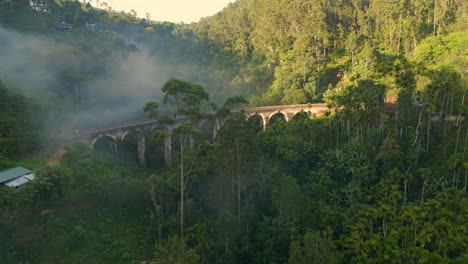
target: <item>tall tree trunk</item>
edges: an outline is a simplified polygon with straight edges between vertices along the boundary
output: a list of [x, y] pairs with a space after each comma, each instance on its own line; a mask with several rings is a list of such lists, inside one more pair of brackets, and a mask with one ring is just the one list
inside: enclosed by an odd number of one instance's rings
[[437, 2], [438, 1], [434, 0], [433, 18], [433, 36], [437, 35], [436, 34], [436, 12], [437, 6], [436, 8]]
[[457, 134], [456, 143], [454, 153], [457, 153], [459, 140], [460, 132], [462, 124], [461, 125], [460, 114], [457, 118], [458, 129]]
[[339, 144], [339, 127], [337, 127], [336, 140], [336, 148], [338, 148]]
[[445, 121], [443, 121], [443, 155], [446, 156], [446, 142], [447, 128], [446, 128], [447, 126]]
[[425, 190], [426, 180], [424, 180], [422, 189], [421, 198], [420, 204], [420, 208], [422, 208], [424, 201], [424, 194]]
[[399, 23], [399, 32], [397, 48], [397, 57], [400, 53], [401, 42], [402, 36], [401, 36], [402, 34], [402, 15], [400, 10]]
[[183, 153], [183, 144], [184, 146], [181, 136], [180, 138], [180, 145], [181, 149], [180, 158], [180, 230], [181, 238], [183, 238], [184, 234], [184, 186], [185, 179], [184, 178], [184, 172]]
[[[394, 200], [393, 212], [393, 216], [394, 218], [396, 217], [396, 213], [397, 199]], [[397, 191], [397, 188], [395, 183], [394, 185], [394, 193], [398, 192]]]
[[453, 169], [452, 185], [452, 188], [455, 188], [456, 176], [456, 166], [458, 165], [455, 165]]
[[404, 247], [406, 250], [407, 246], [407, 235], [408, 227], [408, 223], [407, 221], [405, 225], [405, 230], [404, 243]]
[[455, 92], [453, 90], [452, 92], [452, 97], [450, 111], [450, 115], [453, 115], [453, 111], [454, 101], [454, 96]]
[[[154, 184], [151, 184], [151, 188], [150, 193], [153, 204], [156, 214], [158, 217], [156, 228], [158, 235], [158, 241], [161, 242], [162, 240], [162, 228], [161, 219], [162, 215], [161, 211], [161, 207], [160, 203], [158, 206], [157, 200], [155, 195]], [[160, 202], [161, 204], [161, 201]]]
[[240, 178], [240, 140], [239, 131], [238, 131], [236, 148], [237, 164], [236, 173], [237, 171], [237, 200], [238, 214], [238, 218], [239, 224], [240, 226], [241, 220], [241, 197]]
[[420, 113], [418, 119], [418, 123], [415, 131], [416, 133], [415, 139], [413, 143], [413, 146], [415, 146], [418, 140], [419, 133], [419, 129], [421, 122], [421, 118], [424, 111], [424, 108]]
[[468, 168], [465, 168], [465, 178], [463, 192], [464, 193], [466, 192], [467, 184], [468, 169]]
[[418, 222], [416, 219], [414, 230], [414, 241], [413, 246], [415, 249], [416, 245], [416, 240], [417, 232]]
[[404, 185], [404, 205], [406, 205], [407, 191], [407, 183], [405, 180]]
[[[461, 113], [460, 112], [457, 118], [458, 129], [456, 143], [455, 149], [454, 153], [456, 153], [458, 149], [459, 138], [462, 125], [461, 117]], [[465, 90], [463, 95], [461, 104], [465, 103], [464, 102], [465, 92]]]
[[427, 139], [426, 150], [430, 149], [429, 148], [430, 134], [431, 115], [430, 113], [428, 116], [428, 122], [427, 135]]

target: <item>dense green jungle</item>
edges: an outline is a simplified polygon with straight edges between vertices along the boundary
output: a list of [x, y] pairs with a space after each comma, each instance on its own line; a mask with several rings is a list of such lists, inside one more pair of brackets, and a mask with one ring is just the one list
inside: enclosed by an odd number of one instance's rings
[[[155, 263], [159, 264], [222, 263], [309, 264], [342, 263], [468, 263], [468, 127], [465, 121], [468, 109], [464, 104], [468, 81], [468, 1], [458, 0], [236, 0], [218, 13], [192, 24], [161, 22], [155, 17], [114, 11], [110, 5], [93, 6], [85, 1], [47, 0], [11, 0], [0, 0], [0, 171], [18, 165], [35, 171], [36, 179], [16, 189], [0, 185], [0, 264], [60, 263], [73, 264]], [[102, 136], [93, 147], [65, 138], [80, 132], [146, 118], [157, 119], [160, 127], [145, 135], [140, 131], [130, 132], [115, 150], [114, 142]], [[246, 118], [242, 111], [232, 111], [244, 106], [326, 103], [328, 110], [323, 116], [297, 115], [287, 123], [280, 115], [273, 116], [265, 132], [258, 117]], [[146, 166], [138, 163], [138, 141], [146, 136]], [[165, 162], [165, 139], [172, 137], [171, 164]], [[183, 122], [170, 131], [159, 128], [171, 126], [183, 115]], [[222, 124], [215, 136], [209, 132], [217, 123]]]

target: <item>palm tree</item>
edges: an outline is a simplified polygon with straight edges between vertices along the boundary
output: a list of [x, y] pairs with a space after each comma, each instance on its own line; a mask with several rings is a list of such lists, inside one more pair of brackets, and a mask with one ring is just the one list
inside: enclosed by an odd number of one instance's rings
[[427, 168], [422, 168], [418, 171], [420, 172], [420, 175], [423, 179], [423, 183], [421, 195], [420, 208], [423, 206], [424, 201], [424, 197], [425, 187], [430, 178], [432, 171], [431, 173], [431, 169]]
[[430, 131], [431, 118], [432, 116], [435, 112], [435, 106], [433, 104], [429, 104], [426, 109], [426, 113], [428, 114], [427, 121], [428, 122], [427, 127], [427, 136], [426, 149], [428, 150], [429, 147]]
[[448, 163], [449, 168], [453, 171], [452, 187], [455, 188], [459, 187], [458, 186], [458, 176], [460, 169], [464, 167], [464, 165], [463, 154], [459, 153], [455, 153], [449, 158]]
[[413, 175], [410, 173], [406, 172], [402, 174], [404, 182], [404, 205], [406, 205], [407, 193], [407, 187], [409, 182], [412, 178]]
[[167, 240], [158, 245], [155, 254], [155, 259], [150, 264], [193, 264], [195, 263], [200, 259], [196, 252], [192, 249], [187, 250], [185, 240], [181, 239], [176, 236], [169, 236]]

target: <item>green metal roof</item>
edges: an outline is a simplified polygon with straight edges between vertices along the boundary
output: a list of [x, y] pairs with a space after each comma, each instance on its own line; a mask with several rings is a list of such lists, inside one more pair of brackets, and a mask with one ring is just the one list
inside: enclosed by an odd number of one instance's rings
[[1, 183], [20, 177], [30, 173], [32, 173], [32, 171], [27, 169], [23, 167], [15, 167], [13, 168], [12, 168], [0, 171], [0, 183]]

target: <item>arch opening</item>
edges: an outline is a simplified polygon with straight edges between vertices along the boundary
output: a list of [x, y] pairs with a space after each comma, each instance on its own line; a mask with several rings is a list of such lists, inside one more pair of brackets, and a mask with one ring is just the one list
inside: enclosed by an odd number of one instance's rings
[[206, 120], [202, 120], [199, 125], [199, 129], [204, 133], [207, 139], [211, 142], [213, 142], [214, 138], [214, 129], [215, 127], [213, 123], [208, 120], [204, 119]]
[[271, 115], [269, 119], [269, 126], [270, 126], [284, 122], [288, 122], [287, 117], [284, 113], [280, 112], [279, 112]]
[[[171, 149], [173, 153], [176, 152], [180, 152], [181, 150], [181, 136], [177, 134], [175, 134], [171, 136]], [[175, 124], [174, 129], [176, 129], [181, 125], [185, 123], [183, 122]], [[185, 142], [186, 144], [188, 143], [186, 142]]]
[[164, 127], [157, 126], [153, 128], [151, 132], [148, 136], [146, 141], [147, 141], [146, 157], [147, 161], [147, 167], [154, 169], [161, 168], [165, 168], [165, 140], [167, 133], [170, 131]]
[[134, 130], [127, 132], [122, 136], [120, 149], [119, 150], [119, 157], [125, 161], [133, 162], [137, 163], [139, 160], [138, 154], [139, 152], [139, 143], [143, 143], [144, 144], [146, 142], [141, 142], [141, 137], [144, 137], [144, 133], [142, 131], [138, 130]]
[[301, 111], [296, 113], [295, 113], [292, 118], [292, 120], [297, 120], [302, 121], [308, 119], [312, 118], [311, 117], [311, 116], [310, 112]]
[[257, 133], [262, 131], [264, 126], [264, 120], [263, 116], [257, 114], [249, 117], [248, 116], [247, 122], [247, 126], [248, 130], [253, 131], [251, 132]]
[[100, 135], [92, 142], [91, 147], [93, 149], [98, 152], [103, 153], [109, 153], [116, 154], [117, 152], [117, 140], [114, 136], [110, 135]]
[[171, 138], [171, 146], [172, 152], [180, 152], [181, 150], [181, 144], [180, 146], [181, 142], [180, 137], [177, 135], [176, 135]]

